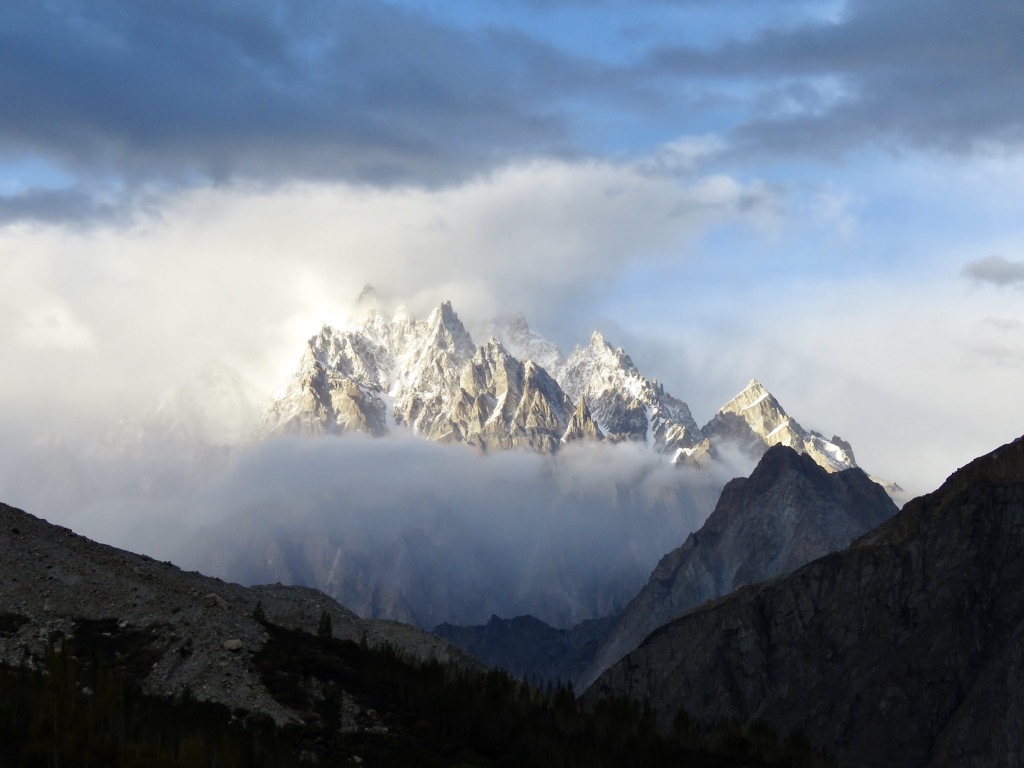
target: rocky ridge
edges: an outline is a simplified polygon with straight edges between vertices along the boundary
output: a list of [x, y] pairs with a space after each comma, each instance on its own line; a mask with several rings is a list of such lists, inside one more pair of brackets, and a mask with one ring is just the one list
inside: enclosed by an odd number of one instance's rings
[[652, 631], [696, 607], [743, 587], [793, 570], [824, 555], [846, 548], [853, 540], [887, 520], [899, 511], [884, 490], [857, 467], [829, 474], [808, 455], [778, 443], [767, 450], [749, 478], [737, 478], [727, 483], [711, 515], [699, 530], [689, 535], [683, 544], [662, 557], [646, 585], [624, 609], [595, 652], [593, 659], [577, 680], [580, 691], [592, 683], [598, 675], [639, 644]]
[[[494, 337], [478, 348], [450, 304], [446, 301], [421, 323], [402, 311], [390, 319], [373, 303], [365, 304], [353, 326], [339, 331], [326, 326], [308, 342], [297, 372], [265, 408], [255, 432], [262, 437], [284, 434], [341, 434], [353, 430], [377, 436], [402, 427], [431, 440], [471, 444], [485, 451], [525, 447], [545, 454], [557, 450], [573, 420], [571, 439], [583, 436], [599, 437], [596, 425], [588, 424], [546, 369], [532, 359], [517, 359]], [[521, 322], [514, 337], [524, 349], [536, 348], [551, 360], [550, 350]]]
[[734, 719], [744, 725], [761, 720], [783, 733], [799, 728], [815, 746], [831, 752], [840, 764], [854, 766], [968, 766], [1019, 765], [1024, 749], [1024, 700], [1017, 684], [1024, 672], [1024, 439], [1019, 439], [959, 469], [937, 491], [909, 502], [899, 514], [855, 542], [849, 549], [815, 561], [786, 576], [746, 588], [661, 627], [596, 681], [584, 696], [592, 701], [615, 693], [650, 703], [667, 726], [682, 710], [699, 723]]

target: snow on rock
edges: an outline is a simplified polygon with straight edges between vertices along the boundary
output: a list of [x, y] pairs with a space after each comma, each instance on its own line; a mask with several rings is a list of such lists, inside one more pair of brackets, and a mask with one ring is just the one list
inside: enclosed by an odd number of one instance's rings
[[681, 448], [693, 448], [703, 437], [686, 404], [666, 392], [663, 386], [642, 376], [628, 355], [620, 348], [614, 348], [595, 330], [587, 347], [576, 346], [559, 372], [559, 381], [568, 396], [575, 400], [585, 398], [594, 418], [609, 438], [620, 440], [630, 440], [648, 445], [660, 453], [674, 454]]

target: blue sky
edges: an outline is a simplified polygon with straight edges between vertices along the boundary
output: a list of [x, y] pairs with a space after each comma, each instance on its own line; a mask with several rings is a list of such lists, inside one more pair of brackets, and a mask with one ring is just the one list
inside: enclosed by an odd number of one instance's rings
[[549, 0], [422, 2], [32, 1], [13, 1], [0, 8], [0, 278], [0, 352], [5, 360], [3, 429], [16, 443], [48, 431], [89, 431], [124, 408], [134, 409], [211, 358], [226, 358], [268, 391], [287, 374], [302, 341], [323, 321], [341, 317], [364, 282], [420, 311], [449, 297], [468, 320], [498, 310], [524, 310], [535, 328], [568, 348], [598, 327], [691, 406], [700, 422], [756, 375], [804, 425], [849, 438], [866, 468], [923, 492], [973, 456], [1024, 432], [1016, 400], [1024, 371], [1024, 257], [1022, 253], [1024, 10], [1015, 2], [935, 0], [822, 2]]

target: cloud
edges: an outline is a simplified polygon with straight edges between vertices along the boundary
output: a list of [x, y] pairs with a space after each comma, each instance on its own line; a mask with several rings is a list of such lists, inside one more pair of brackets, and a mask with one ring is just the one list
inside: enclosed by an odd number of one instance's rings
[[1024, 29], [1024, 20], [1014, 3], [992, 0], [968, 6], [955, 0], [911, 0], [899, 3], [855, 0], [846, 4], [841, 15], [762, 31], [748, 39], [734, 39], [709, 49], [666, 45], [649, 56], [645, 71], [649, 76], [667, 76], [691, 93], [703, 82], [706, 93], [728, 96], [738, 110], [731, 136], [739, 151], [762, 156], [767, 153], [822, 157], [867, 147], [910, 148], [959, 153], [1016, 150], [1024, 139], [1024, 127], [1012, 96], [1018, 89], [1014, 73], [1024, 67], [1024, 51], [1017, 43]]
[[88, 350], [96, 346], [96, 340], [91, 330], [74, 316], [67, 306], [58, 301], [51, 301], [33, 308], [25, 315], [22, 325], [15, 332], [18, 341], [28, 347], [50, 349], [59, 351]]
[[[198, 188], [165, 196], [153, 213], [78, 230], [55, 225], [12, 225], [0, 229], [0, 280], [19, 289], [0, 296], [0, 347], [9, 371], [25, 371], [0, 381], [0, 396], [7, 402], [35, 403], [42, 419], [66, 429], [68, 401], [99, 411], [130, 410], [211, 359], [227, 359], [268, 393], [290, 372], [304, 340], [324, 322], [341, 323], [364, 283], [374, 284], [383, 298], [405, 302], [419, 316], [450, 298], [466, 321], [485, 318], [496, 312], [523, 310], [537, 326], [556, 336], [579, 306], [607, 292], [621, 273], [638, 260], [678, 259], [701, 233], [722, 223], [755, 218], [772, 206], [772, 191], [723, 176], [679, 178], [649, 173], [634, 164], [548, 161], [506, 166], [485, 178], [442, 189], [373, 189], [338, 183]], [[36, 387], [33, 376], [61, 376], [68, 363], [59, 353], [45, 354], [43, 339], [76, 347], [76, 388], [53, 393]]]
[[963, 276], [977, 283], [988, 283], [999, 286], [1007, 286], [1024, 285], [1024, 262], [1008, 260], [1000, 256], [992, 255], [967, 263], [962, 270]]
[[0, 226], [13, 223], [32, 221], [42, 223], [88, 223], [124, 217], [130, 212], [124, 201], [111, 199], [94, 189], [85, 189], [79, 186], [58, 189], [32, 188], [6, 195], [0, 195]]
[[578, 64], [537, 43], [525, 48], [514, 36], [462, 30], [438, 23], [428, 14], [368, 0], [293, 4], [271, 0], [250, 3], [185, 1], [169, 4], [147, 0], [130, 4], [68, 0], [56, 3], [13, 2], [0, 8], [0, 95], [7, 114], [0, 129], [0, 148], [55, 158], [68, 167], [99, 176], [113, 174], [128, 179], [166, 178], [186, 182], [196, 178], [341, 178], [377, 183], [450, 181], [516, 157], [566, 146], [564, 122], [553, 111], [534, 59], [540, 55], [563, 78]]

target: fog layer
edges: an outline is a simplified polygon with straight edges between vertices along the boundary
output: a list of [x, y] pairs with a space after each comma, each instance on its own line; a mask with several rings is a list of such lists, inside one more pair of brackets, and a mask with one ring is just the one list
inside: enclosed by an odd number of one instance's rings
[[32, 511], [95, 538], [227, 579], [250, 583], [281, 581], [318, 587], [363, 615], [402, 619], [430, 628], [441, 622], [481, 623], [492, 614], [511, 616], [529, 613], [560, 626], [615, 612], [636, 593], [662, 555], [678, 545], [708, 516], [724, 483], [733, 475], [747, 474], [751, 467], [738, 459], [710, 472], [676, 467], [639, 445], [570, 445], [553, 458], [513, 451], [484, 457], [465, 447], [439, 445], [411, 437], [345, 438], [281, 439], [245, 446], [228, 455], [211, 451], [113, 458], [63, 449], [63, 463], [54, 461], [54, 445], [35, 466], [58, 475], [34, 476], [28, 463], [18, 501]]

